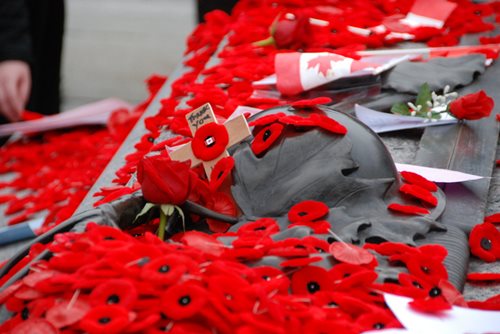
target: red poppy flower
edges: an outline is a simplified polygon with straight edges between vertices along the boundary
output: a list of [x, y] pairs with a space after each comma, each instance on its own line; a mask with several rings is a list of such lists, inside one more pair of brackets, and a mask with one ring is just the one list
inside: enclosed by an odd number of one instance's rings
[[75, 324], [83, 318], [91, 308], [89, 304], [81, 300], [77, 300], [71, 303], [68, 301], [62, 301], [55, 305], [46, 311], [45, 318], [58, 329]]
[[251, 144], [251, 148], [254, 154], [257, 156], [268, 150], [272, 145], [273, 143], [277, 141], [281, 134], [284, 128], [282, 124], [277, 123], [273, 123], [261, 129], [254, 137], [254, 139]]
[[[212, 194], [209, 200], [206, 205], [206, 207], [214, 211], [228, 216], [235, 217], [237, 214], [237, 208], [231, 196], [225, 193], [221, 192], [217, 192]], [[207, 218], [206, 221], [209, 227], [212, 232], [221, 233], [227, 231], [231, 225], [228, 223], [220, 221], [213, 219]]]
[[442, 261], [417, 253], [412, 254], [394, 255], [390, 257], [390, 261], [400, 261], [404, 262], [410, 274], [426, 279], [432, 282], [437, 282], [442, 279], [448, 279], [448, 273], [442, 262]]
[[211, 190], [215, 192], [222, 184], [231, 172], [234, 166], [234, 161], [233, 157], [229, 156], [224, 158], [223, 158], [217, 162], [211, 172], [210, 177], [209, 186]]
[[423, 215], [430, 214], [430, 211], [424, 208], [416, 206], [410, 205], [404, 205], [397, 203], [392, 203], [388, 205], [388, 209], [396, 212], [411, 215]]
[[297, 127], [315, 127], [316, 123], [309, 117], [303, 117], [296, 115], [286, 115], [288, 116], [281, 117], [279, 120], [280, 123], [287, 125], [291, 125]]
[[417, 185], [429, 191], [433, 192], [437, 191], [438, 187], [437, 186], [434, 182], [428, 180], [419, 174], [407, 171], [406, 171], [399, 172], [405, 181], [411, 184]]
[[131, 308], [138, 297], [138, 293], [134, 284], [131, 280], [124, 278], [120, 279], [111, 279], [97, 286], [90, 295], [90, 300], [93, 305], [107, 305], [116, 304], [127, 308]]
[[426, 313], [437, 313], [451, 309], [453, 307], [443, 298], [425, 298], [421, 299], [415, 299], [409, 303], [410, 307], [415, 310]]
[[207, 291], [198, 285], [190, 282], [186, 282], [173, 285], [166, 290], [162, 297], [162, 310], [168, 317], [174, 320], [180, 320], [188, 318], [198, 313], [204, 306], [207, 301]]
[[398, 278], [400, 285], [404, 287], [413, 288], [417, 289], [415, 292], [416, 295], [412, 294], [411, 296], [415, 298], [416, 297], [424, 297], [427, 293], [433, 286], [429, 281], [421, 277], [417, 277], [417, 276], [406, 273], [399, 273]]
[[323, 260], [323, 258], [318, 256], [312, 256], [314, 257], [309, 257], [297, 258], [284, 261], [280, 263], [281, 268], [282, 267], [302, 267], [319, 261]]
[[493, 310], [500, 311], [500, 295], [498, 294], [494, 296], [483, 301], [469, 301], [468, 304], [469, 307], [474, 308], [488, 310]]
[[336, 291], [347, 291], [351, 290], [355, 288], [359, 288], [370, 285], [376, 280], [378, 275], [375, 271], [371, 270], [355, 265], [349, 265], [345, 263], [334, 265], [334, 267], [330, 270], [331, 277], [333, 277], [334, 285]]
[[313, 114], [310, 116], [312, 121], [319, 127], [331, 133], [337, 134], [344, 135], [347, 133], [347, 128], [344, 127], [344, 126], [333, 119], [328, 117], [324, 115], [317, 114]]
[[355, 317], [365, 313], [373, 310], [373, 306], [357, 298], [352, 297], [347, 292], [342, 292], [320, 291], [311, 297], [313, 304], [324, 307], [337, 307], [343, 311], [350, 316]]
[[55, 334], [59, 333], [58, 329], [49, 322], [43, 319], [39, 318], [30, 318], [23, 321], [18, 324], [10, 331], [10, 333], [23, 334], [31, 334], [29, 333], [38, 334]]
[[335, 242], [330, 245], [329, 250], [330, 254], [332, 254], [334, 258], [341, 262], [357, 265], [370, 264], [375, 258], [371, 253], [364, 249], [360, 247], [342, 242]]
[[490, 97], [482, 90], [481, 91], [463, 96], [455, 100], [451, 103], [449, 107], [450, 113], [458, 119], [475, 120], [485, 117], [488, 117], [493, 109], [494, 105], [494, 100]]
[[363, 331], [367, 331], [375, 329], [394, 328], [400, 328], [402, 327], [394, 316], [390, 312], [384, 311], [377, 311], [363, 314], [356, 319], [356, 323], [361, 326]]
[[314, 248], [316, 253], [324, 253], [328, 252], [330, 244], [326, 241], [318, 238], [316, 237], [310, 236], [302, 239], [302, 241], [304, 244]]
[[482, 282], [493, 281], [500, 281], [500, 273], [471, 273], [467, 274], [467, 280], [470, 281]]
[[269, 218], [262, 218], [253, 222], [249, 222], [245, 224], [238, 229], [238, 234], [243, 235], [262, 235], [269, 236], [275, 233], [280, 231], [280, 228], [278, 224], [275, 219]]
[[316, 97], [318, 98], [299, 100], [291, 103], [290, 105], [296, 109], [303, 109], [314, 108], [318, 105], [322, 105], [331, 103], [332, 99], [328, 97]]
[[221, 155], [225, 151], [229, 141], [229, 136], [227, 130], [224, 125], [215, 122], [211, 122], [200, 127], [196, 132], [191, 143], [193, 154], [199, 159], [205, 161], [210, 161], [215, 159]]
[[205, 253], [215, 256], [219, 256], [225, 251], [225, 246], [214, 237], [208, 234], [195, 231], [189, 231], [178, 235], [179, 237], [179, 242], [199, 250]]
[[316, 234], [324, 234], [328, 233], [328, 232], [331, 227], [330, 223], [327, 221], [314, 221], [312, 222], [301, 222], [295, 223], [288, 225], [288, 228], [292, 228], [298, 226], [306, 226], [312, 229], [312, 231]]
[[155, 259], [143, 266], [141, 273], [141, 278], [156, 284], [169, 285], [178, 281], [182, 275], [194, 269], [196, 265], [191, 259], [179, 254], [170, 254]]
[[261, 117], [249, 123], [249, 126], [253, 126], [257, 127], [262, 126], [266, 126], [276, 122], [282, 117], [287, 116], [282, 112], [278, 112], [280, 113], [271, 114], [264, 116]]
[[268, 250], [268, 255], [271, 255], [287, 257], [303, 257], [315, 252], [314, 248], [304, 243], [301, 239], [289, 238], [284, 240], [275, 242], [272, 246], [272, 248]]
[[231, 312], [247, 312], [251, 311], [255, 303], [256, 299], [249, 290], [250, 290], [250, 285], [248, 281], [236, 275], [215, 275], [207, 278], [208, 289], [213, 297], [222, 302], [227, 309]]
[[79, 327], [90, 334], [94, 334], [106, 333], [115, 334], [122, 333], [123, 331], [128, 325], [130, 323], [127, 309], [118, 305], [102, 305], [91, 309], [79, 323]]
[[319, 267], [312, 266], [308, 266], [300, 269], [300, 270], [293, 274], [291, 281], [291, 288], [293, 293], [301, 295], [308, 294], [313, 294], [320, 291], [332, 291], [333, 287], [332, 281], [331, 277], [329, 273], [326, 269]]
[[484, 218], [484, 222], [489, 223], [496, 224], [500, 223], [500, 213], [497, 213], [487, 216]]
[[493, 262], [500, 258], [500, 232], [496, 229], [494, 225], [490, 223], [484, 223], [475, 226], [472, 230], [469, 236], [469, 243], [470, 249], [472, 254], [478, 257], [487, 262]]
[[329, 211], [329, 207], [325, 204], [321, 202], [317, 201], [310, 200], [306, 200], [296, 204], [289, 209], [288, 216], [289, 221], [293, 223], [304, 222], [311, 222], [318, 219], [325, 217]]
[[434, 207], [436, 206], [438, 202], [436, 197], [429, 191], [417, 185], [409, 184], [404, 184], [400, 187], [399, 191], [400, 191], [405, 194], [410, 195], [421, 200], [426, 203], [429, 204]]
[[252, 279], [252, 283], [257, 284], [263, 287], [269, 291], [277, 291], [282, 294], [288, 295], [289, 285], [290, 287], [290, 281], [287, 275], [283, 273], [283, 271], [274, 267], [265, 266], [253, 268], [256, 277]]

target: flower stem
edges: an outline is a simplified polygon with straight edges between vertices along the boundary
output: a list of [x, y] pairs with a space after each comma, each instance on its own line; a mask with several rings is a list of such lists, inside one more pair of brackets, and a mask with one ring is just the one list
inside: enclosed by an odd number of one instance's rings
[[263, 40], [258, 41], [253, 43], [253, 46], [258, 47], [262, 47], [272, 45], [275, 43], [273, 36], [271, 36]]
[[166, 215], [164, 214], [162, 210], [160, 210], [160, 220], [158, 232], [158, 238], [163, 241], [165, 236], [165, 231], [166, 227], [167, 219]]

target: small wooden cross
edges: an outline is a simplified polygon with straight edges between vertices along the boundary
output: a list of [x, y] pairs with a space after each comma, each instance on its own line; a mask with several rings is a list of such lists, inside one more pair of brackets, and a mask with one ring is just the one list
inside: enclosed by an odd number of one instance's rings
[[[220, 155], [212, 160], [202, 160], [195, 156], [192, 147], [191, 142], [184, 145], [169, 154], [172, 160], [181, 161], [191, 160], [192, 167], [202, 164], [209, 179], [213, 168], [218, 161], [223, 158], [229, 156], [227, 149], [228, 148], [240, 142], [252, 134], [251, 133], [244, 115], [240, 115], [225, 122], [224, 126], [227, 131], [229, 141], [224, 150]], [[192, 134], [194, 137], [198, 130], [205, 125], [213, 122], [217, 123], [216, 118], [210, 105], [208, 103], [185, 115]], [[206, 146], [214, 144], [212, 136], [205, 139]]]

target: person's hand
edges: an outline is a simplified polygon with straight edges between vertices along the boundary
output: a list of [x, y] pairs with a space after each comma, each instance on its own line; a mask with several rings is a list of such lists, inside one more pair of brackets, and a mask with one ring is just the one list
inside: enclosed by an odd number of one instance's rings
[[14, 60], [0, 61], [0, 114], [4, 115], [8, 120], [13, 122], [19, 120], [22, 112], [27, 102], [28, 97], [31, 85], [30, 69], [28, 64], [22, 61]]

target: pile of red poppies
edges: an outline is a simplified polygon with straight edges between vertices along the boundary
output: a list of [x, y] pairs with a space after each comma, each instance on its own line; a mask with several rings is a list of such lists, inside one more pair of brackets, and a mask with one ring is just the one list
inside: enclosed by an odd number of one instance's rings
[[[84, 234], [69, 233], [57, 235], [55, 241], [47, 247], [55, 254], [48, 260], [37, 263], [26, 277], [11, 286], [0, 295], [0, 302], [15, 315], [0, 327], [1, 331], [24, 332], [36, 327], [44, 333], [159, 333], [165, 331], [172, 333], [260, 333], [358, 333], [368, 330], [401, 326], [384, 304], [383, 291], [414, 297], [413, 307], [426, 312], [435, 312], [447, 309], [452, 305], [466, 305], [460, 295], [447, 280], [447, 273], [442, 263], [447, 251], [440, 246], [431, 245], [415, 248], [393, 242], [368, 246], [364, 249], [340, 242], [326, 241], [312, 237], [275, 241], [270, 237], [280, 229], [273, 219], [265, 218], [247, 224], [236, 233], [224, 235], [233, 237], [232, 245], [225, 245], [212, 236], [196, 232], [178, 234], [167, 243], [148, 233], [138, 238], [113, 228], [90, 224]], [[378, 261], [387, 261], [408, 271], [399, 275], [399, 283], [376, 283]], [[279, 268], [264, 265], [252, 266], [252, 262], [265, 257], [274, 257], [280, 263]], [[330, 270], [314, 265], [322, 261], [335, 264]], [[290, 217], [301, 207], [291, 208]]]
[[4, 190], [0, 196], [0, 204], [6, 204], [4, 215], [9, 219], [6, 224], [10, 225], [24, 222], [35, 217], [40, 214], [45, 215], [45, 221], [41, 231], [46, 231], [70, 217], [79, 205], [116, 151], [123, 140], [134, 125], [163, 83], [166, 78], [158, 76], [152, 76], [148, 80], [148, 85], [150, 92], [150, 97], [131, 111], [123, 109], [116, 110], [110, 117], [107, 128], [99, 127], [83, 127], [61, 131], [48, 132], [39, 136], [33, 135], [18, 141], [4, 145], [0, 149], [0, 174], [12, 175], [4, 182], [0, 182], [0, 190]]

